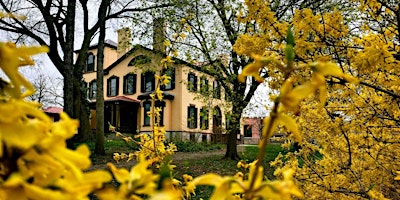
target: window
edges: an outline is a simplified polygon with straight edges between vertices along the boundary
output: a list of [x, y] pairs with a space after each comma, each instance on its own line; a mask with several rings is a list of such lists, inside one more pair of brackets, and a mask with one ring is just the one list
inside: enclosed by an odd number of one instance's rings
[[244, 137], [252, 137], [252, 126], [250, 125], [244, 125]]
[[119, 83], [119, 77], [113, 76], [111, 77], [107, 80], [107, 96], [116, 96], [118, 95]]
[[166, 85], [162, 85], [161, 88], [163, 90], [171, 90], [175, 89], [175, 68], [171, 67], [167, 67], [169, 68], [163, 70], [162, 73], [163, 75], [167, 75], [167, 76], [171, 77], [170, 82]]
[[94, 80], [89, 83], [88, 98], [91, 99], [95, 99], [96, 97], [96, 93], [97, 89], [96, 80]]
[[215, 80], [213, 83], [213, 98], [215, 98], [220, 99], [221, 95], [221, 91], [220, 87], [218, 83], [219, 82]]
[[124, 84], [123, 93], [126, 94], [134, 94], [136, 91], [136, 74], [126, 74], [128, 75], [124, 76]]
[[149, 117], [148, 112], [150, 112], [151, 108], [151, 103], [150, 101], [146, 101], [144, 102], [143, 103], [144, 116], [143, 119], [144, 119], [143, 122], [143, 126], [150, 126], [151, 122], [150, 119], [150, 115]]
[[192, 129], [197, 128], [197, 108], [194, 106], [192, 105], [188, 107], [188, 112], [187, 123], [187, 127]]
[[193, 92], [197, 91], [197, 76], [193, 73], [189, 73], [188, 76], [188, 90]]
[[95, 71], [94, 70], [94, 65], [95, 55], [94, 57], [93, 53], [89, 53], [87, 57], [87, 67], [86, 71], [89, 72]]
[[[150, 126], [151, 124], [150, 117], [147, 113], [151, 111], [151, 101], [146, 101], [144, 102], [143, 103], [144, 116], [143, 119], [143, 126]], [[160, 116], [159, 122], [158, 120], [160, 126], [163, 126], [164, 124], [164, 112], [165, 102], [163, 101], [156, 101], [155, 106], [156, 108], [160, 108], [162, 110], [158, 113], [160, 114], [159, 118]], [[157, 116], [155, 116], [154, 120], [156, 120], [153, 122], [157, 122]]]
[[207, 109], [206, 108], [202, 108], [200, 111], [200, 128], [203, 130], [207, 130], [209, 127], [209, 113]]
[[141, 92], [150, 92], [155, 90], [155, 73], [150, 71], [146, 71], [148, 72], [142, 73], [141, 78]]
[[213, 113], [213, 132], [216, 133], [222, 133], [222, 126], [221, 128], [222, 122], [222, 116], [220, 108], [218, 106], [214, 108]]
[[209, 95], [208, 94], [209, 88], [209, 84], [207, 79], [205, 78], [207, 77], [201, 77], [200, 80], [200, 93], [205, 96]]

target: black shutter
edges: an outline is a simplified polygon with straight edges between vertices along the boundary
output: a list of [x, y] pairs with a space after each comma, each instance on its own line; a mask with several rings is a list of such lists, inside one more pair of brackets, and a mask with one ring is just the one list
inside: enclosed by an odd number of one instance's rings
[[170, 69], [172, 70], [171, 75], [171, 90], [175, 89], [175, 68]]
[[110, 88], [110, 81], [111, 83], [110, 79], [111, 78], [107, 79], [107, 96], [110, 96], [110, 91], [111, 93]]
[[154, 91], [155, 89], [155, 72], [152, 72], [151, 75], [151, 91]]
[[119, 94], [119, 77], [115, 77], [116, 81], [116, 95], [114, 96], [118, 96]]
[[194, 75], [194, 91], [197, 91], [197, 76]]
[[141, 75], [141, 92], [144, 93], [145, 89], [145, 75], [143, 72]]
[[137, 79], [137, 75], [136, 74], [132, 74], [133, 78], [133, 94], [137, 93], [136, 92]]
[[187, 88], [190, 92], [191, 90], [191, 85], [190, 81], [191, 73], [188, 73], [188, 78], [187, 79], [188, 81]]
[[195, 112], [194, 115], [194, 121], [195, 125], [194, 123], [194, 128], [197, 128], [198, 124], [197, 126], [198, 122], [198, 118], [197, 113], [198, 109], [194, 107], [193, 107]]
[[191, 119], [190, 121], [190, 111], [191, 107], [189, 107], [191, 106], [187, 107], [187, 127], [190, 128], [191, 128], [190, 123]]
[[127, 75], [123, 77], [123, 94], [126, 94], [128, 90], [128, 83], [129, 75]]

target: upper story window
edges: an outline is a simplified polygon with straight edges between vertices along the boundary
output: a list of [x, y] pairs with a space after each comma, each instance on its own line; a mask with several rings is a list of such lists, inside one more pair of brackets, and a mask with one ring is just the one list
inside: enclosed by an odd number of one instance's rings
[[119, 85], [119, 77], [113, 76], [108, 79], [107, 80], [107, 96], [116, 96], [118, 95]]
[[132, 94], [136, 93], [136, 74], [126, 74], [128, 75], [124, 76], [124, 84], [123, 93], [126, 94]]
[[155, 73], [150, 71], [148, 71], [146, 72], [141, 74], [141, 92], [150, 92], [155, 90]]
[[96, 97], [96, 93], [97, 89], [96, 80], [92, 80], [89, 84], [88, 97], [90, 99], [95, 99]]
[[213, 98], [215, 98], [220, 99], [221, 95], [221, 89], [219, 84], [218, 81], [215, 80], [213, 83]]
[[138, 56], [137, 56], [130, 61], [128, 65], [129, 66], [136, 66], [149, 63], [151, 62], [151, 59], [148, 57], [144, 55], [140, 55]]
[[197, 76], [193, 73], [189, 73], [188, 76], [188, 90], [193, 92], [197, 91]]
[[209, 129], [209, 113], [207, 109], [205, 108], [201, 108], [200, 111], [200, 127], [202, 130], [206, 130]]
[[89, 72], [90, 72], [94, 71], [94, 67], [95, 57], [93, 53], [89, 53], [87, 57], [87, 67], [86, 71]]
[[194, 105], [190, 105], [192, 106], [189, 106], [187, 112], [188, 110], [187, 123], [187, 127], [191, 129], [197, 128], [197, 109]]
[[163, 90], [171, 90], [175, 89], [175, 68], [171, 67], [166, 68], [168, 69], [163, 69], [162, 74], [171, 77], [170, 82], [166, 85], [162, 85], [161, 88]]
[[203, 77], [200, 78], [200, 92], [201, 94], [206, 96], [208, 94], [209, 90], [209, 84], [207, 78], [203, 76]]

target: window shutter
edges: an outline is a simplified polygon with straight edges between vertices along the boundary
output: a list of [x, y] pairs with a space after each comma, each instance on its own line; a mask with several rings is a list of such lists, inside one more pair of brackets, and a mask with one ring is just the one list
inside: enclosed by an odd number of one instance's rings
[[194, 91], [197, 91], [197, 84], [198, 80], [197, 82], [197, 76], [194, 75], [194, 85], [193, 83], [194, 87]]
[[198, 128], [197, 127], [198, 122], [197, 124], [198, 121], [197, 112], [197, 108], [193, 107], [194, 109], [194, 113], [195, 111], [194, 116], [194, 128]]
[[151, 75], [151, 91], [155, 91], [155, 72], [152, 72]]
[[190, 123], [191, 119], [190, 121], [191, 117], [190, 119], [190, 111], [191, 107], [189, 107], [191, 106], [187, 107], [187, 127], [190, 128], [191, 128]]
[[133, 76], [133, 94], [137, 93], [136, 92], [137, 79], [137, 75], [135, 74], [131, 75]]
[[187, 88], [190, 92], [191, 91], [190, 87], [191, 89], [190, 79], [191, 75], [192, 74], [188, 73], [188, 77], [187, 78], [188, 81]]
[[175, 68], [170, 69], [172, 70], [171, 77], [171, 90], [175, 89]]
[[116, 81], [116, 95], [114, 96], [118, 96], [119, 94], [119, 77], [115, 77]]
[[123, 94], [126, 94], [128, 90], [128, 83], [129, 75], [127, 75], [123, 77]]
[[143, 72], [141, 75], [141, 92], [144, 93], [145, 89], [145, 75]]
[[107, 96], [110, 96], [110, 91], [111, 93], [110, 89], [111, 91], [110, 82], [111, 82], [110, 79], [107, 79]]

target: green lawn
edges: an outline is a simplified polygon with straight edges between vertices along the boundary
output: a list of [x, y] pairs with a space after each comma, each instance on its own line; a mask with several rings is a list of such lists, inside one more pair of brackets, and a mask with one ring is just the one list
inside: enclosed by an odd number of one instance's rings
[[[202, 175], [206, 173], [217, 173], [221, 175], [227, 175], [231, 176], [240, 171], [237, 167], [237, 161], [228, 160], [224, 159], [220, 156], [211, 155], [207, 157], [197, 158], [188, 159], [184, 161], [173, 161], [173, 163], [176, 167], [174, 171], [174, 177], [180, 179], [183, 174], [187, 174], [191, 175], [195, 177]], [[274, 169], [269, 166], [269, 162], [274, 160], [277, 155], [281, 152], [284, 154], [287, 153], [282, 150], [279, 144], [271, 144], [267, 146], [265, 157], [264, 159], [265, 175], [270, 179], [276, 179], [273, 175]], [[258, 147], [256, 145], [252, 146], [246, 146], [244, 152], [240, 154], [241, 158], [246, 162], [250, 162], [256, 159], [258, 151]], [[213, 187], [207, 186], [201, 186], [196, 189], [196, 196], [192, 197], [192, 199], [208, 199], [212, 193]]]
[[[182, 155], [184, 159], [173, 160], [172, 164], [176, 166], [173, 172], [173, 176], [178, 179], [182, 179], [182, 174], [188, 174], [196, 177], [208, 173], [217, 173], [223, 176], [231, 176], [243, 169], [237, 168], [237, 161], [227, 159], [223, 159], [224, 145], [196, 144], [189, 143], [185, 144], [177, 144], [179, 152], [184, 152]], [[126, 144], [123, 140], [116, 138], [118, 139], [105, 139], [105, 148], [108, 159], [111, 159], [112, 152], [133, 152], [137, 150], [137, 146], [131, 143]], [[280, 144], [269, 144], [267, 147], [264, 159], [263, 165], [265, 169], [265, 175], [270, 179], [276, 179], [273, 175], [274, 169], [269, 166], [269, 162], [274, 160], [277, 155], [281, 152], [284, 154], [288, 153], [280, 147]], [[245, 146], [244, 152], [238, 154], [247, 164], [255, 160], [259, 151], [257, 145]], [[213, 191], [213, 187], [207, 186], [199, 186], [196, 190], [196, 196], [193, 196], [192, 199], [208, 199]], [[87, 144], [92, 151], [94, 150], [94, 142], [88, 142]], [[217, 155], [208, 152], [215, 151], [221, 152]], [[92, 155], [93, 161], [98, 160], [96, 155]], [[193, 156], [193, 154], [200, 154], [203, 156]]]

